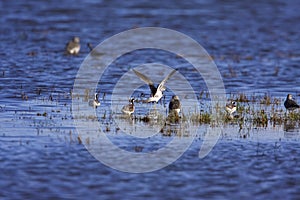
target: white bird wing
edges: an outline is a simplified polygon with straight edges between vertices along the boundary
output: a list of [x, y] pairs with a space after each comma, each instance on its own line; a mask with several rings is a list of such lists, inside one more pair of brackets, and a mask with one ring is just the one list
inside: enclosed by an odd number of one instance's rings
[[138, 77], [143, 81], [149, 85], [153, 85], [153, 82], [149, 79], [151, 78], [149, 78], [143, 74], [133, 69], [133, 70]]
[[164, 86], [167, 81], [176, 71], [177, 70], [173, 70], [171, 73], [162, 80], [158, 87], [158, 90], [163, 91], [164, 91], [165, 87], [164, 89]]

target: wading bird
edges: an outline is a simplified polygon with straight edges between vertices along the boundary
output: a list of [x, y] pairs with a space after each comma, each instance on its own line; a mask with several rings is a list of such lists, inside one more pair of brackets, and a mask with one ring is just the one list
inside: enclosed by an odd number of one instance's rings
[[79, 53], [80, 49], [80, 41], [79, 37], [74, 37], [72, 40], [67, 43], [66, 48], [67, 53], [70, 54], [75, 55]]
[[94, 50], [92, 49], [94, 49], [92, 44], [91, 43], [87, 43], [87, 47], [89, 48], [90, 52]]
[[130, 114], [134, 113], [135, 109], [134, 104], [135, 99], [133, 98], [132, 98], [128, 101], [131, 102], [127, 105], [123, 106], [122, 111], [124, 114], [132, 115]]
[[300, 107], [293, 99], [292, 95], [290, 94], [288, 94], [286, 99], [284, 103], [285, 108], [289, 111], [292, 111]]
[[93, 107], [96, 108], [101, 105], [100, 101], [98, 100], [99, 98], [99, 94], [97, 93], [96, 92], [94, 98], [93, 103]]
[[231, 119], [233, 119], [233, 115], [232, 115], [235, 111], [236, 113], [236, 106], [234, 101], [230, 101], [232, 102], [226, 104], [225, 109]]
[[175, 96], [172, 96], [172, 98], [169, 104], [169, 113], [174, 112], [175, 112], [178, 116], [181, 109], [181, 104], [178, 96], [177, 95], [173, 95]]

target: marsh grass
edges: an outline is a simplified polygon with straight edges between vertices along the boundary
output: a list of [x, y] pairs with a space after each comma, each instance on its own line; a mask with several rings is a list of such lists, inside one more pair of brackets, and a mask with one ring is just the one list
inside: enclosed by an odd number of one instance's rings
[[287, 114], [285, 120], [298, 121], [300, 121], [300, 113], [298, 112], [291, 112]]
[[199, 113], [200, 114], [192, 114], [191, 117], [191, 122], [195, 123], [204, 124], [209, 124], [211, 121], [211, 117], [212, 117], [210, 113], [206, 112], [201, 113], [203, 112]]
[[[215, 108], [210, 107], [208, 92], [202, 91], [198, 97], [198, 100], [204, 105], [200, 111], [196, 110], [190, 113], [177, 115], [177, 113], [170, 113], [167, 115], [158, 111], [157, 113], [152, 112], [142, 115], [143, 114], [129, 116], [119, 115], [120, 119], [124, 120], [124, 122], [128, 121], [152, 125], [159, 125], [163, 127], [160, 132], [164, 135], [170, 136], [175, 134], [165, 126], [183, 123], [193, 125], [210, 125], [211, 127], [222, 126], [227, 124], [237, 126], [239, 130], [245, 129], [250, 122], [252, 128], [260, 127], [265, 128], [269, 126], [275, 127], [283, 125], [288, 121], [292, 121], [299, 125], [300, 121], [300, 112], [285, 112], [283, 105], [284, 98], [273, 97], [266, 93], [258, 95], [256, 94], [252, 94], [248, 95], [244, 93], [230, 94], [230, 100], [236, 101], [237, 111], [232, 115], [228, 115], [223, 107], [218, 104], [217, 103]], [[106, 117], [107, 113], [104, 111], [102, 116], [97, 119], [88, 117], [86, 118], [89, 120], [107, 121]], [[109, 132], [116, 129], [111, 127], [111, 122], [110, 125], [105, 125], [105, 132]], [[216, 110], [218, 118], [216, 118], [216, 113], [212, 114], [211, 110]]]
[[[284, 109], [283, 104], [284, 100], [277, 97], [273, 97], [266, 93], [263, 95], [257, 95], [253, 94], [251, 95], [247, 95], [244, 93], [240, 93], [236, 94], [231, 94], [230, 99], [236, 102], [237, 110], [233, 116], [229, 116], [222, 108], [215, 108], [215, 110], [219, 110], [221, 118], [218, 118], [220, 124], [237, 124], [241, 128], [243, 128], [245, 122], [251, 122], [254, 127], [267, 127], [270, 125], [274, 126], [278, 125], [282, 125], [288, 121], [292, 121], [299, 124], [300, 122], [300, 113], [297, 111], [287, 113]], [[198, 113], [192, 113], [190, 118], [192, 123], [207, 124], [212, 123], [212, 113], [208, 112], [202, 112]]]
[[[241, 138], [247, 138], [247, 132], [256, 128], [277, 127], [284, 126], [284, 130], [292, 129], [299, 127], [300, 121], [300, 112], [297, 110], [287, 113], [283, 105], [285, 98], [282, 94], [282, 98], [274, 97], [267, 93], [259, 94], [250, 94], [242, 93], [228, 94], [228, 99], [236, 102], [237, 111], [231, 116], [226, 113], [225, 108], [216, 103], [216, 108], [212, 108], [209, 100], [209, 93], [203, 90], [197, 98], [201, 104], [201, 109], [196, 108], [187, 113], [180, 113], [180, 115], [173, 113], [168, 114], [165, 108], [154, 109], [153, 113], [150, 106], [148, 114], [143, 110], [130, 116], [124, 115], [117, 115], [122, 122], [130, 126], [134, 125], [157, 126], [161, 126], [160, 133], [165, 136], [185, 136], [185, 131], [189, 126], [208, 125], [211, 127], [220, 126], [229, 126], [237, 129], [241, 134]], [[50, 94], [51, 98], [47, 98], [45, 89], [38, 88], [36, 92], [38, 98], [33, 102], [44, 106], [42, 110], [35, 109], [32, 104], [33, 110], [28, 109], [28, 113], [33, 113], [30, 116], [33, 121], [33, 126], [37, 127], [39, 133], [42, 133], [44, 127], [51, 130], [57, 130], [62, 125], [61, 131], [65, 131], [63, 124], [74, 119], [79, 120], [99, 121], [102, 127], [100, 129], [107, 133], [117, 133], [121, 131], [117, 124], [114, 122], [116, 115], [105, 106], [107, 100], [102, 100], [103, 105], [96, 110], [96, 116], [91, 115], [73, 116], [70, 101], [71, 97], [80, 99], [87, 103], [92, 97], [93, 92], [86, 90], [84, 95], [79, 96], [71, 92], [64, 94], [53, 92]], [[72, 141], [88, 144], [90, 142], [84, 140], [80, 141], [75, 135], [69, 134], [73, 139]], [[23, 115], [18, 112], [14, 115], [21, 117], [25, 117]], [[213, 110], [217, 112], [218, 118], [211, 112]], [[74, 127], [70, 127], [68, 130], [74, 130]], [[26, 104], [32, 102], [31, 98]]]

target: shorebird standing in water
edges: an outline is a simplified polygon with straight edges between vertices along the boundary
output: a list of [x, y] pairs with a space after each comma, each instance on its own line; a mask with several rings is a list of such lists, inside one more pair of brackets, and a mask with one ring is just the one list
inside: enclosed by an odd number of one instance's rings
[[96, 92], [94, 98], [93, 103], [93, 107], [96, 108], [101, 105], [100, 101], [99, 100], [99, 94], [97, 93]]
[[286, 99], [284, 103], [285, 108], [289, 111], [292, 111], [300, 107], [293, 99], [292, 95], [290, 94], [288, 94]]
[[181, 104], [178, 96], [174, 95], [171, 100], [169, 104], [169, 111], [167, 119], [168, 123], [179, 123], [180, 118], [179, 113], [181, 110]]
[[147, 100], [147, 102], [156, 102], [156, 103], [162, 98], [163, 94], [163, 93], [166, 89], [166, 87], [164, 86], [167, 81], [176, 71], [177, 70], [173, 70], [167, 77], [165, 77], [157, 87], [155, 87], [153, 82], [145, 75], [133, 69], [133, 70], [138, 77], [146, 83], [147, 83], [151, 91], [151, 95]]
[[132, 115], [130, 114], [134, 113], [135, 109], [134, 104], [135, 99], [133, 98], [132, 98], [128, 101], [131, 102], [127, 105], [123, 106], [122, 111], [124, 114]]
[[87, 43], [87, 47], [89, 48], [90, 52], [93, 51], [94, 48], [92, 44], [91, 43]]
[[175, 96], [172, 96], [172, 98], [169, 104], [169, 113], [174, 112], [175, 112], [178, 116], [181, 109], [181, 104], [178, 96], [177, 95], [173, 95]]
[[74, 37], [72, 40], [67, 43], [66, 48], [67, 53], [70, 54], [75, 55], [79, 53], [80, 49], [80, 41], [79, 37]]
[[233, 115], [232, 115], [235, 111], [236, 113], [236, 106], [234, 101], [229, 102], [231, 103], [227, 103], [225, 109], [231, 119], [233, 119]]

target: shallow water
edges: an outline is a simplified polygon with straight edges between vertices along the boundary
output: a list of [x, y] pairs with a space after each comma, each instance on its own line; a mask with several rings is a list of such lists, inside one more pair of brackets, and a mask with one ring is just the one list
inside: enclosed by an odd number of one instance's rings
[[[172, 164], [158, 171], [139, 174], [124, 173], [110, 168], [97, 161], [86, 149], [82, 143], [91, 143], [94, 141], [79, 141], [73, 120], [71, 103], [71, 92], [78, 69], [89, 51], [85, 44], [90, 41], [94, 46], [117, 33], [136, 27], [156, 26], [173, 29], [188, 35], [200, 43], [213, 58], [221, 73], [227, 94], [236, 94], [242, 92], [251, 95], [261, 96], [267, 93], [282, 100], [276, 109], [284, 109], [282, 103], [287, 93], [292, 93], [298, 99], [300, 88], [299, 75], [300, 47], [298, 43], [300, 37], [299, 6], [298, 1], [274, 1], [270, 3], [236, 2], [208, 1], [171, 1], [152, 2], [140, 1], [134, 2], [97, 1], [91, 0], [76, 4], [69, 0], [47, 2], [40, 1], [0, 1], [0, 56], [0, 164], [2, 171], [0, 175], [0, 197], [6, 199], [100, 198], [105, 199], [132, 199], [133, 197], [155, 199], [177, 198], [181, 199], [218, 198], [236, 199], [254, 197], [258, 199], [299, 198], [300, 163], [299, 126], [276, 125], [265, 128], [247, 124], [240, 131], [238, 124], [228, 124], [224, 127], [219, 141], [207, 157], [199, 160], [198, 153], [206, 133], [206, 125], [200, 126], [192, 144], [182, 157]], [[167, 136], [160, 134], [144, 139], [135, 139], [117, 130], [109, 114], [103, 110], [109, 103], [111, 87], [130, 66], [136, 66], [145, 62], [163, 62], [183, 72], [189, 72], [190, 66], [185, 61], [164, 52], [149, 50], [125, 55], [113, 63], [100, 83], [102, 96], [106, 93], [101, 106], [96, 112], [101, 125], [113, 143], [130, 152], [150, 152], [161, 148], [176, 136]], [[78, 56], [69, 56], [64, 54], [64, 47], [67, 41], [75, 35], [81, 38], [82, 49]], [[204, 81], [191, 72], [188, 78], [195, 90], [200, 92], [207, 90]], [[200, 109], [206, 109], [207, 98], [204, 93]], [[165, 110], [164, 105], [157, 105], [163, 114]], [[137, 112], [143, 114], [142, 105]], [[149, 163], [138, 163], [145, 166]], [[144, 90], [144, 86], [136, 92]], [[172, 93], [167, 91], [168, 97]]]

